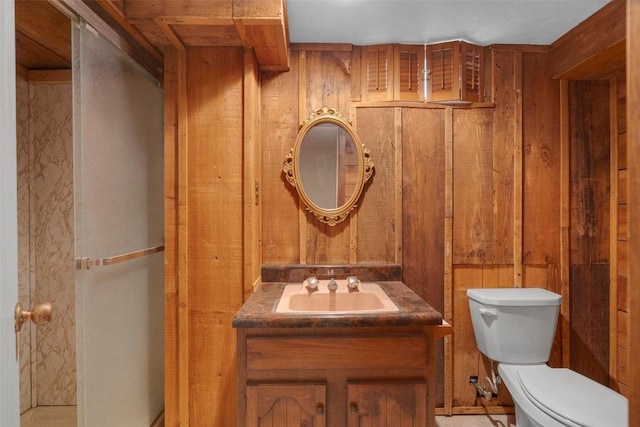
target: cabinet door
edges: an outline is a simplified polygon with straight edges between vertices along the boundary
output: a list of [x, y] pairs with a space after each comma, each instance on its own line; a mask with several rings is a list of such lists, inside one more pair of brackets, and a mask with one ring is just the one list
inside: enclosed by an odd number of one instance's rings
[[447, 42], [427, 46], [426, 50], [428, 74], [427, 99], [431, 102], [482, 102], [483, 60], [483, 48], [463, 42]]
[[393, 74], [394, 70], [393, 49], [393, 44], [388, 44], [384, 45], [363, 46], [362, 53], [362, 80], [364, 84], [363, 91], [364, 98], [368, 101], [392, 101], [394, 93], [394, 79]]
[[414, 382], [386, 383], [351, 383], [347, 385], [348, 409], [348, 427], [372, 426], [379, 427], [413, 427], [426, 425], [427, 401], [427, 389], [425, 381], [416, 381]]
[[425, 49], [423, 45], [394, 45], [394, 100], [399, 101], [424, 101], [425, 85], [424, 77], [425, 69]]
[[274, 383], [262, 384], [247, 384], [247, 427], [326, 427], [325, 409], [326, 401], [326, 385], [315, 383]]

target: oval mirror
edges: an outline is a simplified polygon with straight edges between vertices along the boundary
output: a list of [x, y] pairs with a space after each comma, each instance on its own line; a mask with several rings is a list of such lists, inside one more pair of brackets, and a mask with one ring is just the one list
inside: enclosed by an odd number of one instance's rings
[[301, 127], [294, 146], [284, 162], [283, 169], [288, 182], [297, 189], [299, 196], [310, 211], [322, 222], [333, 225], [343, 221], [355, 207], [365, 184], [372, 175], [373, 165], [368, 151], [361, 142], [349, 123], [335, 110], [328, 107], [315, 111]]

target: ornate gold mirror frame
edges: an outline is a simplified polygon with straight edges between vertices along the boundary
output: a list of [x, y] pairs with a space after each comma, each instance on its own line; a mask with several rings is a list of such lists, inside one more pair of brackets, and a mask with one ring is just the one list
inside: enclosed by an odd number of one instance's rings
[[294, 145], [283, 164], [283, 172], [288, 182], [295, 187], [300, 198], [308, 210], [320, 221], [332, 226], [344, 221], [355, 207], [366, 183], [372, 175], [374, 166], [369, 152], [362, 143], [349, 122], [336, 110], [325, 106], [313, 113], [301, 127]]

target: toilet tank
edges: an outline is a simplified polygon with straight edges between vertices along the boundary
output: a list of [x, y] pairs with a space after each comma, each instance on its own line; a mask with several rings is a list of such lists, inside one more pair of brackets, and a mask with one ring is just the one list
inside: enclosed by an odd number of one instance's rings
[[555, 333], [561, 299], [560, 295], [544, 289], [534, 288], [483, 288], [467, 290], [472, 323], [477, 345], [480, 351], [490, 359], [498, 362], [514, 364], [529, 364], [544, 363], [548, 361]]

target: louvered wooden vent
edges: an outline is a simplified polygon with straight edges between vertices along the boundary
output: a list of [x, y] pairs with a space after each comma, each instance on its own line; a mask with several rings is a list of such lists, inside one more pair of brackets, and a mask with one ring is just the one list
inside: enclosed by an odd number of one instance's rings
[[473, 46], [465, 43], [463, 47], [464, 69], [464, 76], [463, 80], [466, 88], [466, 98], [472, 98], [476, 101], [481, 100], [481, 94], [480, 90], [481, 86], [481, 73], [482, 49], [476, 46]]
[[363, 47], [363, 78], [364, 96], [367, 101], [424, 101], [424, 45], [393, 45], [389, 44]]
[[386, 92], [388, 83], [388, 71], [389, 65], [388, 63], [389, 59], [385, 50], [376, 50], [368, 53], [367, 59], [368, 83], [367, 87], [370, 92], [382, 91]]
[[390, 92], [392, 94], [392, 63], [392, 45], [381, 45], [379, 46], [369, 46], [364, 49], [365, 67], [366, 73], [365, 84], [367, 100], [388, 100]]
[[463, 42], [449, 42], [427, 46], [428, 91], [427, 98], [429, 102], [480, 102], [482, 98], [483, 48]]
[[424, 101], [424, 45], [396, 45], [394, 51], [394, 57], [396, 61], [395, 69], [396, 75], [394, 89], [394, 99], [405, 101]]

